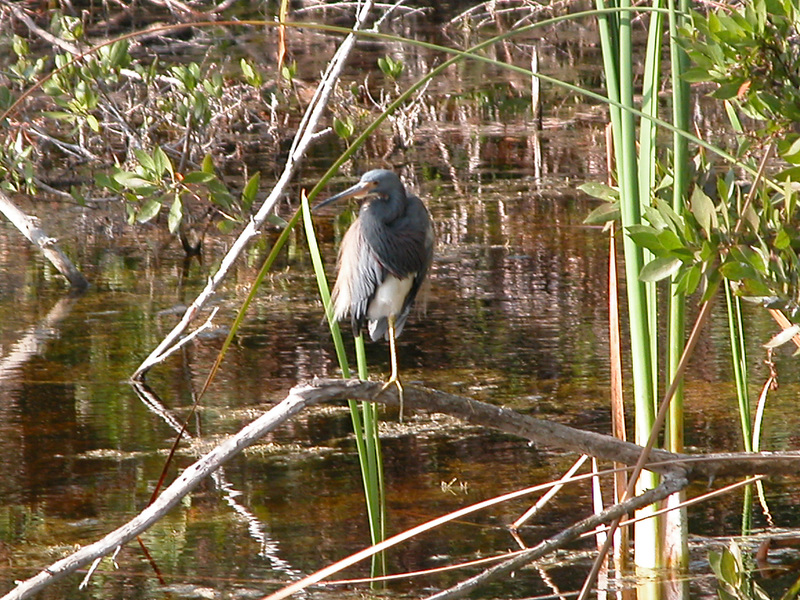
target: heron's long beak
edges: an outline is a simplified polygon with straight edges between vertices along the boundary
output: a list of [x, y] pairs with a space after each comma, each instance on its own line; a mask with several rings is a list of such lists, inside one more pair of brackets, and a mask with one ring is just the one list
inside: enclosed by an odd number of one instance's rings
[[321, 208], [338, 200], [347, 198], [356, 197], [356, 198], [366, 196], [374, 186], [374, 182], [359, 182], [353, 186], [325, 200], [318, 204], [313, 208], [312, 212]]

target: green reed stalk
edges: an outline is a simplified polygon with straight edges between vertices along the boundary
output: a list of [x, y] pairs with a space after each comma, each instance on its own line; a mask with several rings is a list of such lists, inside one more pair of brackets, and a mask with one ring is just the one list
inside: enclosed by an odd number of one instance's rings
[[[631, 12], [621, 11], [614, 20], [605, 16], [598, 16], [609, 100], [620, 103], [610, 106], [613, 135], [620, 195], [620, 207], [623, 229], [641, 223], [641, 205], [636, 130], [633, 110], [633, 58], [631, 34]], [[647, 289], [638, 277], [644, 263], [644, 252], [628, 235], [623, 235], [623, 247], [627, 288], [635, 412], [635, 441], [643, 446], [649, 437], [654, 419], [656, 399], [653, 375], [655, 371], [652, 348], [651, 320]], [[635, 528], [635, 564], [645, 567], [655, 567], [658, 563], [657, 529], [654, 518], [638, 522]], [[657, 486], [655, 474], [644, 472], [638, 481], [638, 489], [649, 489]], [[619, 4], [614, 3], [611, 7], [630, 8], [630, 0], [619, 0]], [[643, 134], [645, 143], [655, 147], [645, 130]], [[603, 0], [597, 0], [597, 9], [607, 8]]]
[[725, 282], [725, 293], [728, 317], [728, 321], [734, 378], [736, 384], [738, 405], [744, 450], [748, 452], [753, 451], [751, 425], [750, 421], [751, 409], [748, 388], [747, 361], [741, 299], [734, 295], [729, 285]]
[[[385, 538], [385, 522], [383, 473], [380, 456], [380, 444], [374, 403], [360, 403], [363, 414], [363, 426], [358, 403], [349, 399], [349, 404], [354, 430], [365, 493], [369, 525], [373, 544], [378, 543]], [[330, 291], [314, 229], [308, 198], [303, 194], [301, 198], [301, 208], [308, 246], [317, 281], [319, 291], [324, 307], [342, 373], [344, 378], [350, 378], [349, 366], [340, 329], [338, 323], [333, 317]], [[359, 375], [363, 379], [367, 379], [367, 373], [363, 339], [359, 336], [356, 342]], [[383, 573], [375, 559], [382, 560], [376, 556], [373, 560], [373, 573]]]
[[[688, 59], [682, 47], [677, 43], [678, 29], [685, 22], [689, 7], [689, 0], [680, 0], [680, 8], [676, 7], [675, 0], [667, 0], [672, 94], [672, 122], [678, 130], [688, 131], [690, 126], [689, 85], [682, 76], [688, 67]], [[675, 278], [670, 281], [667, 359], [666, 366], [667, 380], [671, 382], [675, 378], [685, 342], [685, 294], [676, 292]], [[665, 558], [668, 566], [682, 570], [687, 570], [689, 561], [687, 512], [684, 507], [665, 514]], [[688, 140], [676, 132], [673, 135], [673, 153], [672, 162], [673, 184], [672, 207], [680, 215], [687, 201], [691, 173]], [[671, 401], [665, 431], [665, 447], [672, 452], [684, 452], [684, 404], [683, 383], [682, 378]], [[686, 498], [683, 492], [667, 499], [667, 505], [680, 503]]]

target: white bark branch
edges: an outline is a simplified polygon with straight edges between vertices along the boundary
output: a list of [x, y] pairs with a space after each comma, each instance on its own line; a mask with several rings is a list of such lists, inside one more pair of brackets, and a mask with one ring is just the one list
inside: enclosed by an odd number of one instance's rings
[[[149, 369], [160, 360], [161, 356], [177, 341], [195, 317], [199, 309], [214, 293], [217, 287], [227, 275], [236, 260], [252, 239], [259, 234], [259, 229], [285, 191], [313, 139], [319, 120], [347, 59], [355, 44], [356, 36], [350, 33], [344, 40], [331, 61], [301, 122], [283, 172], [272, 191], [257, 212], [238, 237], [222, 261], [218, 270], [209, 280], [208, 284], [187, 309], [180, 321], [132, 374], [132, 380], [141, 380]], [[362, 7], [353, 30], [357, 31], [362, 27], [368, 16], [372, 5], [371, 0], [367, 0]]]
[[[384, 385], [380, 382], [364, 382], [357, 380], [325, 380], [295, 387], [282, 402], [222, 443], [185, 470], [154, 502], [130, 521], [96, 542], [51, 565], [35, 576], [21, 583], [0, 600], [22, 600], [30, 597], [52, 583], [110, 553], [142, 533], [162, 517], [202, 480], [244, 449], [309, 406], [321, 403], [348, 399], [376, 401], [397, 406], [398, 402], [396, 389], [391, 387], [379, 393]], [[639, 446], [604, 435], [580, 430], [563, 425], [522, 415], [512, 410], [438, 391], [408, 386], [404, 392], [405, 408], [449, 414], [470, 423], [498, 429], [538, 443], [634, 465], [643, 449]], [[653, 450], [648, 468], [662, 473], [672, 481], [705, 481], [714, 476], [741, 476], [755, 473], [780, 474], [797, 473], [800, 468], [800, 452], [770, 453], [737, 453], [697, 456], [670, 453], [662, 450]]]
[[48, 236], [38, 225], [36, 219], [22, 212], [8, 197], [4, 192], [0, 191], [0, 212], [32, 243], [39, 248], [44, 255], [67, 280], [72, 288], [78, 291], [83, 291], [89, 286], [88, 282], [81, 272], [77, 269], [68, 257], [58, 248], [56, 239]]

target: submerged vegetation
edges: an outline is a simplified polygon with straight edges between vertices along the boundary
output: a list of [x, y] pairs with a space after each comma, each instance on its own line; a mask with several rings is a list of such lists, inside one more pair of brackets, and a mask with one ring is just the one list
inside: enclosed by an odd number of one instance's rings
[[[44, 218], [57, 201], [72, 210], [105, 208], [118, 227], [149, 227], [144, 234], [179, 239], [186, 256], [209, 255], [203, 245], [210, 232], [225, 245], [203, 290], [131, 376], [137, 393], [148, 406], [161, 403], [144, 382], [148, 373], [209, 328], [216, 312], [189, 335], [189, 327], [263, 228], [279, 230], [248, 283], [248, 293], [213, 365], [204, 365], [205, 385], [192, 398], [191, 414], [198, 410], [260, 287], [287, 243], [298, 247], [301, 198], [308, 252], [316, 269], [321, 299], [328, 304], [327, 282], [308, 207], [336, 171], [362, 171], [367, 164], [389, 165], [429, 181], [445, 182], [464, 197], [493, 177], [517, 178], [528, 159], [539, 182], [543, 169], [540, 129], [545, 111], [555, 127], [569, 129], [557, 109], [581, 96], [592, 100], [597, 131], [610, 121], [608, 180], [591, 182], [581, 189], [605, 202], [586, 221], [605, 225], [623, 246], [627, 296], [627, 328], [616, 322], [616, 270], [612, 259], [609, 278], [612, 379], [632, 388], [636, 414], [633, 440], [646, 450], [555, 425], [543, 434], [538, 421], [463, 398], [424, 390], [410, 390], [411, 402], [531, 440], [625, 464], [630, 483], [604, 471], [602, 481], [616, 487], [611, 509], [602, 510], [602, 490], [593, 490], [598, 515], [580, 520], [532, 548], [496, 557], [500, 564], [449, 589], [454, 596], [518, 569], [592, 531], [601, 550], [584, 584], [583, 598], [591, 591], [613, 540], [616, 575], [628, 573], [626, 537], [612, 535], [626, 513], [663, 500], [670, 509], [665, 525], [652, 518], [636, 524], [636, 565], [643, 571], [670, 566], [676, 579], [688, 566], [686, 507], [674, 500], [692, 483], [722, 472], [760, 486], [763, 474], [787, 473], [800, 461], [796, 452], [775, 456], [704, 457], [708, 464], [695, 467], [683, 448], [683, 378], [717, 295], [724, 289], [744, 451], [760, 451], [761, 424], [774, 373], [764, 383], [755, 412], [751, 408], [742, 299], [767, 309], [783, 331], [767, 342], [768, 352], [800, 337], [800, 325], [793, 324], [800, 304], [796, 179], [800, 179], [798, 8], [791, 0], [757, 0], [690, 13], [688, 3], [635, 8], [628, 3], [597, 1], [596, 6], [475, 3], [442, 21], [436, 45], [412, 33], [435, 9], [400, 5], [379, 16], [373, 30], [362, 30], [375, 19], [368, 3], [355, 12], [348, 4], [280, 6], [274, 16], [230, 14], [231, 2], [197, 8], [177, 2], [151, 12], [120, 4], [117, 14], [88, 5], [76, 13], [72, 2], [39, 12], [22, 4], [1, 2], [0, 44], [7, 49], [0, 85], [0, 188], [4, 197], [48, 199], [49, 204], [29, 203], [30, 211]], [[295, 388], [285, 401], [197, 462], [159, 496], [164, 474], [137, 526], [141, 533], [220, 464], [303, 409], [323, 400], [372, 399], [375, 385], [325, 383]], [[350, 402], [374, 544], [384, 544], [357, 557], [373, 556], [417, 531], [386, 539], [386, 502], [377, 410], [372, 402]], [[598, 38], [604, 77], [572, 72], [539, 66], [540, 47], [567, 27]], [[763, 597], [737, 544], [708, 558], [723, 597]], [[712, 139], [690, 123], [690, 82], [722, 106], [726, 122]], [[529, 145], [520, 150], [502, 139], [492, 159], [482, 138], [493, 128], [505, 131], [508, 115], [521, 115]], [[79, 564], [59, 562], [17, 587], [8, 597], [26, 597]], [[301, 162], [324, 173], [307, 193], [296, 183]], [[649, 25], [641, 70], [634, 29], [641, 13]], [[341, 370], [348, 377], [347, 349], [334, 322], [330, 326]], [[79, 550], [84, 565], [131, 538], [108, 535], [96, 556]], [[336, 565], [274, 594], [281, 598], [336, 572]], [[275, 56], [255, 59], [254, 34], [274, 40]], [[631, 343], [632, 387], [622, 369], [623, 339]], [[752, 495], [747, 495], [741, 534], [751, 535]], [[624, 426], [623, 387], [617, 387], [614, 421]], [[356, 342], [360, 378], [369, 376], [363, 344]], [[548, 84], [548, 112], [539, 104], [537, 80]], [[670, 89], [668, 117], [657, 100], [664, 88]], [[660, 321], [668, 322], [668, 342], [660, 345]], [[657, 598], [661, 591], [643, 584], [639, 593]], [[662, 81], [659, 67], [669, 58], [670, 77]], [[354, 57], [354, 45], [379, 49]], [[384, 561], [374, 559], [373, 575], [386, 571]], [[686, 314], [697, 315], [689, 335], [685, 330]], [[491, 163], [490, 174], [477, 174], [480, 161]], [[652, 517], [659, 507], [654, 504], [638, 517]], [[571, 51], [551, 42], [549, 49], [569, 55]], [[391, 388], [378, 399], [392, 404]], [[175, 419], [178, 443], [186, 435]], [[347, 35], [355, 18], [358, 38]], [[656, 285], [669, 280], [666, 297]], [[448, 93], [436, 89], [446, 79]]]

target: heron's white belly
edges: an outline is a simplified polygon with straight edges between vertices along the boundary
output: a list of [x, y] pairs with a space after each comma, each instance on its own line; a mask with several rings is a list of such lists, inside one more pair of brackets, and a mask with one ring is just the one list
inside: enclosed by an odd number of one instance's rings
[[378, 288], [368, 308], [367, 315], [369, 320], [377, 320], [383, 317], [387, 318], [391, 315], [399, 315], [403, 307], [404, 302], [412, 286], [415, 274], [411, 274], [405, 278], [401, 279], [389, 274], [383, 282]]

